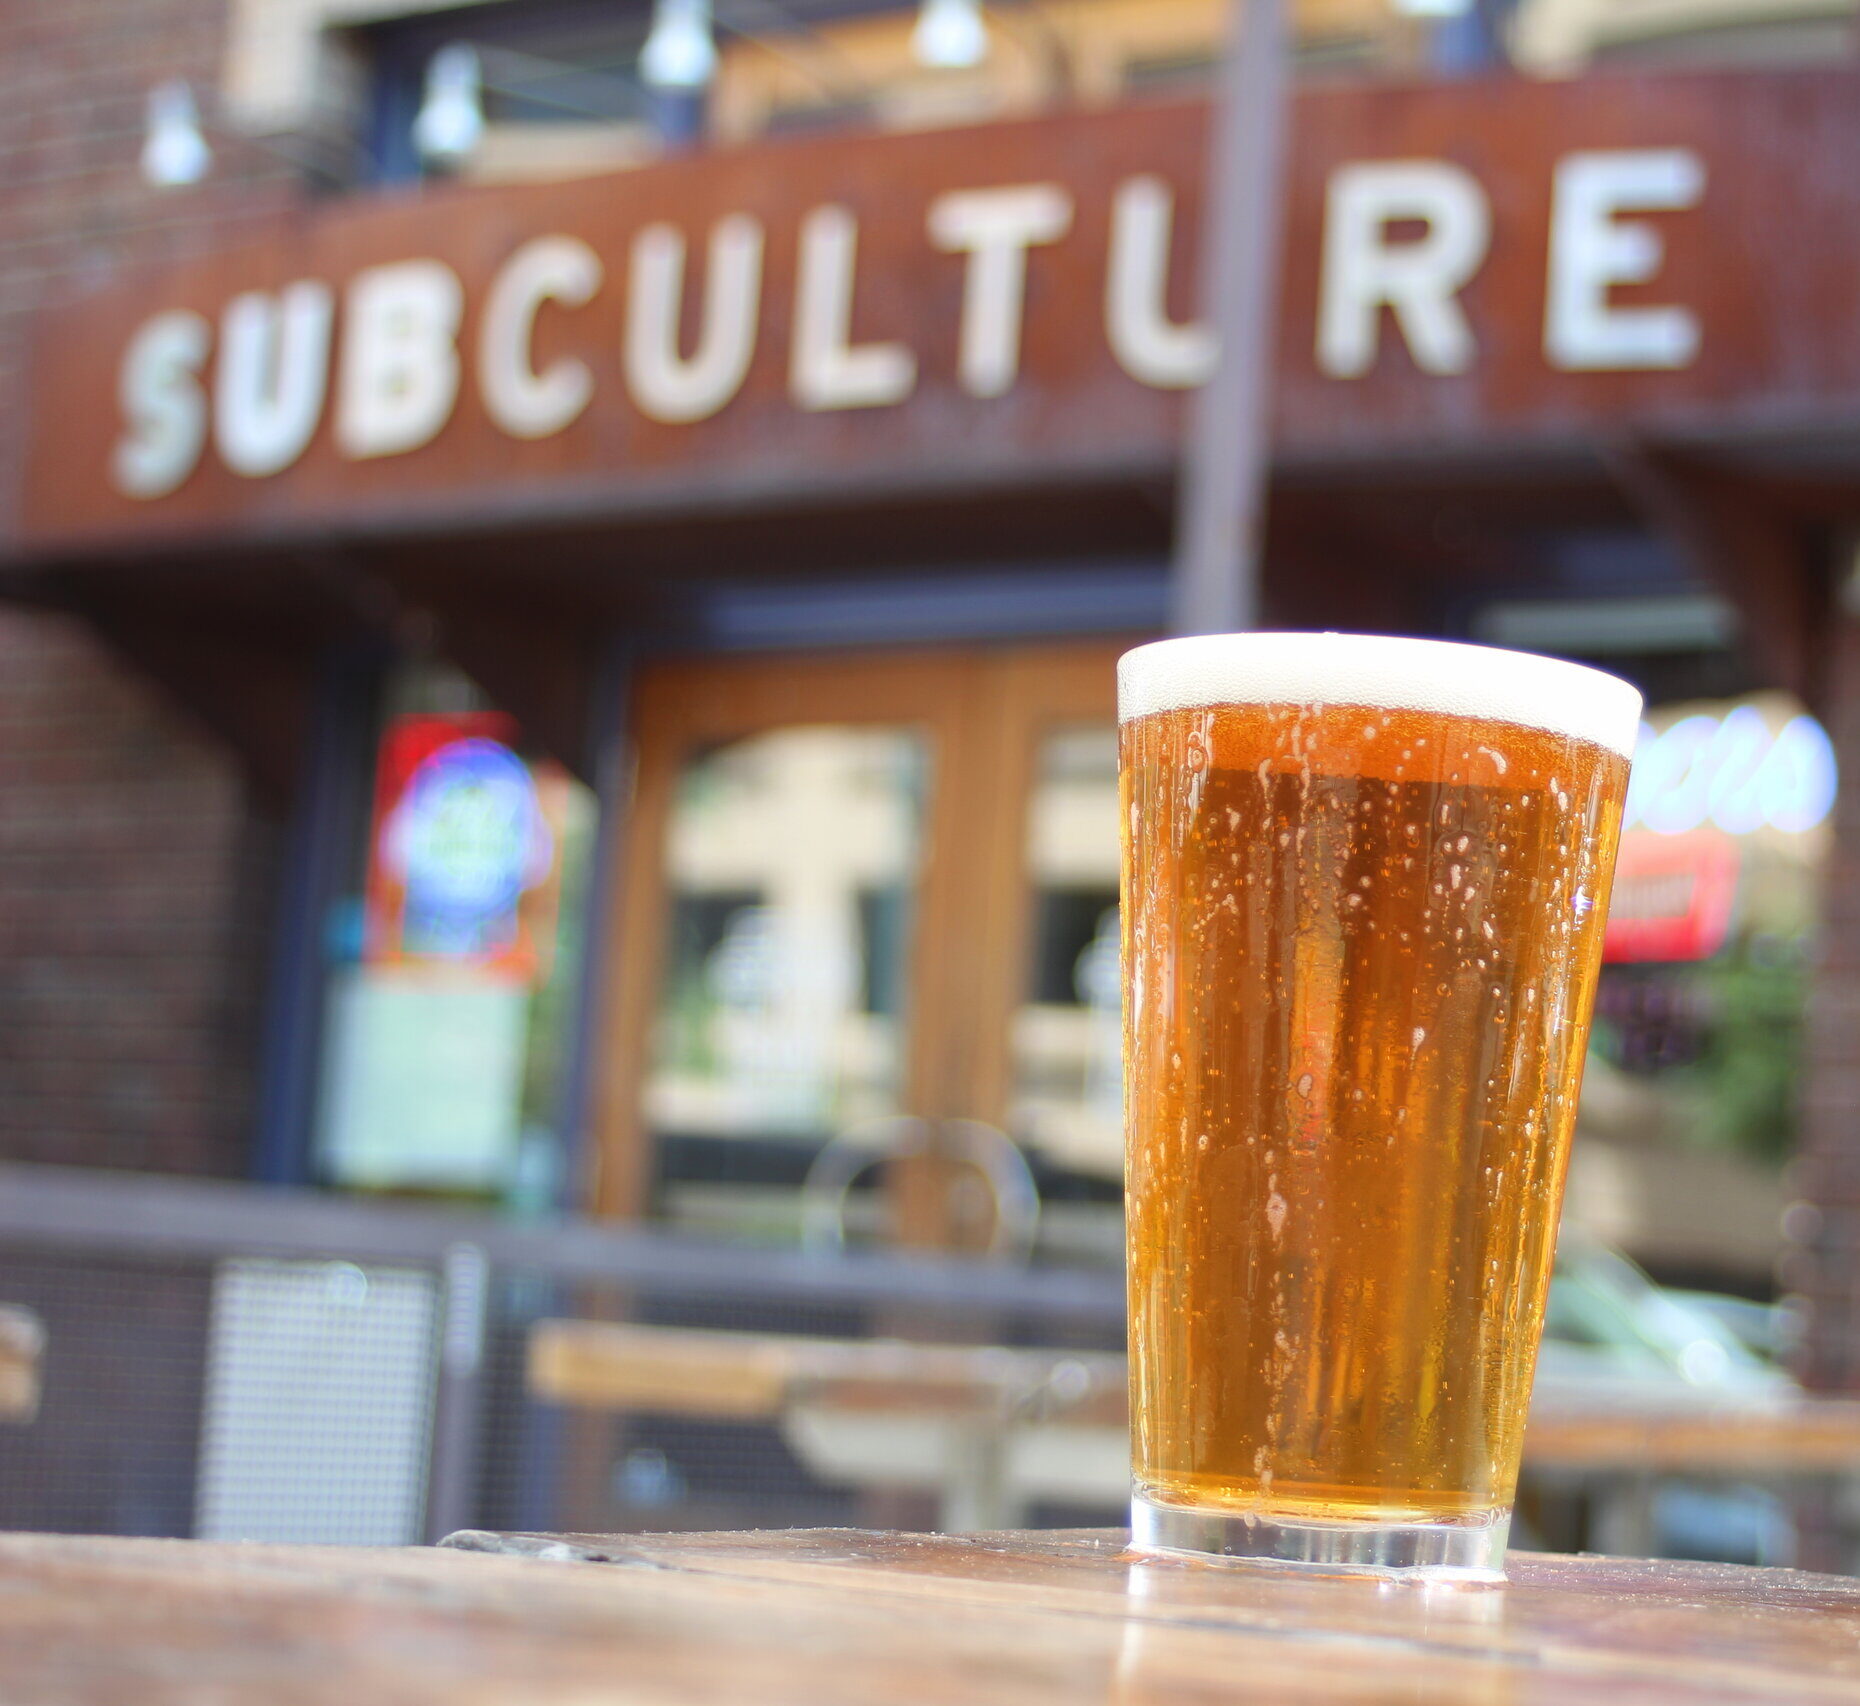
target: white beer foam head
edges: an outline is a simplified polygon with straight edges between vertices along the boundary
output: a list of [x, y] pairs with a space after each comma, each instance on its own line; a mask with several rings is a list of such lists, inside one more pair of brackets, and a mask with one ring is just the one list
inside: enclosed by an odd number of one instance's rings
[[1642, 695], [1628, 682], [1594, 669], [1538, 655], [1449, 642], [1351, 634], [1253, 632], [1183, 638], [1147, 644], [1124, 655], [1117, 666], [1121, 722], [1164, 711], [1245, 704], [1348, 704], [1499, 721], [1559, 734], [1632, 756], [1642, 711]]

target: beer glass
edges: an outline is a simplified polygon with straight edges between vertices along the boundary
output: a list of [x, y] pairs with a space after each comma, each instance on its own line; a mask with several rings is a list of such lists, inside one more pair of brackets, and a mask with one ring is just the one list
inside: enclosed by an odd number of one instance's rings
[[1119, 666], [1134, 1545], [1340, 1569], [1501, 1576], [1640, 701], [1627, 683], [1580, 666], [1483, 647], [1352, 634], [1250, 634], [1161, 641], [1126, 654]]

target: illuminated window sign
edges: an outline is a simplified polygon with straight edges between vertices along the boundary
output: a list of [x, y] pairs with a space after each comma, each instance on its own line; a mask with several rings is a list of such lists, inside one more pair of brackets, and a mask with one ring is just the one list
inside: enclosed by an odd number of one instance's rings
[[1662, 835], [1682, 835], [1709, 825], [1731, 835], [1747, 835], [1765, 827], [1787, 834], [1805, 834], [1829, 819], [1836, 795], [1838, 774], [1832, 742], [1812, 716], [1797, 714], [1776, 731], [1757, 707], [1742, 703], [1721, 716], [1699, 713], [1683, 716], [1662, 731], [1643, 723], [1637, 746], [1624, 827], [1642, 827]]
[[455, 717], [411, 716], [395, 720], [382, 744], [369, 875], [367, 960], [371, 965], [450, 966], [532, 983], [543, 977], [554, 930], [559, 872], [558, 777], [532, 771], [512, 749], [516, 726], [499, 713]]
[[1798, 933], [1812, 914], [1817, 870], [1838, 788], [1837, 758], [1825, 729], [1795, 703], [1776, 695], [1726, 705], [1689, 707], [1642, 725], [1636, 751], [1604, 952], [1610, 963], [1693, 962], [1712, 959], [1742, 931]]

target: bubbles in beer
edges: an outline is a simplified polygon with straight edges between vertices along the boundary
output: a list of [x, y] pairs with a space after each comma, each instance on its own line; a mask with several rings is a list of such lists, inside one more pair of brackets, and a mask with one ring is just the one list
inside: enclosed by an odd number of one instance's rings
[[1158, 704], [1125, 720], [1127, 1008], [1132, 1324], [1137, 1341], [1133, 1419], [1138, 1481], [1161, 1499], [1342, 1517], [1367, 1509], [1437, 1517], [1505, 1502], [1515, 1473], [1600, 938], [1605, 893], [1627, 763], [1609, 743], [1502, 720], [1444, 722], [1438, 713], [1334, 695], [1325, 704]]

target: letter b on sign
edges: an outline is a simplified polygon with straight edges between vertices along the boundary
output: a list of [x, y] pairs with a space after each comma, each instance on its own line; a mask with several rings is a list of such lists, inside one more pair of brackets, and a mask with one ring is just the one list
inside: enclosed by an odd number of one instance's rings
[[341, 454], [356, 460], [405, 453], [431, 441], [446, 424], [458, 393], [460, 374], [457, 338], [463, 308], [463, 288], [455, 272], [437, 260], [417, 260], [365, 270], [351, 281], [346, 297], [336, 441]]

